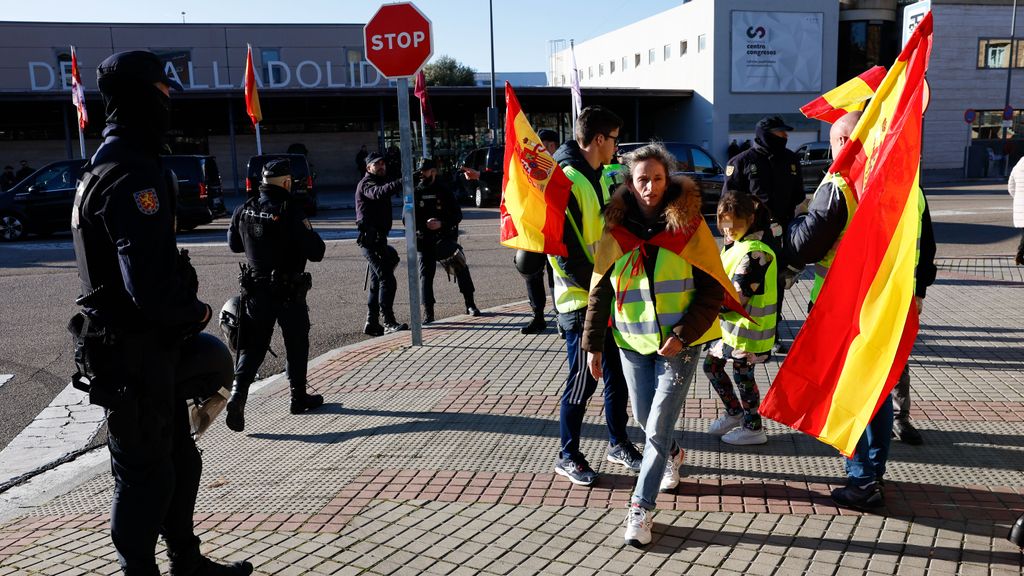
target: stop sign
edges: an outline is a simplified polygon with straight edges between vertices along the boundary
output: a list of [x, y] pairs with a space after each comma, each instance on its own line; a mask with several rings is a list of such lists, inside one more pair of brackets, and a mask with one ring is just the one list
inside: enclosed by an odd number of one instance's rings
[[410, 2], [382, 5], [364, 28], [364, 42], [366, 59], [384, 76], [390, 78], [414, 76], [432, 55], [432, 22]]

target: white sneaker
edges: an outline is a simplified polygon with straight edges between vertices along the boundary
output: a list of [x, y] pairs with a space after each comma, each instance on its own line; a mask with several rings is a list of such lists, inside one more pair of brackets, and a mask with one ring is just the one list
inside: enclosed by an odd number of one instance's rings
[[651, 518], [653, 514], [653, 510], [647, 510], [637, 504], [632, 504], [627, 513], [624, 537], [625, 544], [637, 547], [645, 546], [651, 542], [652, 538], [651, 530], [653, 523]]
[[674, 456], [666, 460], [666, 465], [660, 485], [660, 491], [664, 492], [675, 489], [680, 484], [680, 475], [679, 471], [684, 459], [684, 450], [680, 448], [679, 452]]
[[741, 426], [730, 431], [721, 438], [723, 442], [733, 445], [758, 445], [767, 443], [767, 436], [763, 428], [756, 430], [751, 430]]
[[742, 412], [736, 415], [732, 415], [725, 413], [714, 421], [711, 424], [708, 430], [708, 433], [715, 436], [722, 436], [733, 429], [739, 426], [743, 423], [743, 416]]

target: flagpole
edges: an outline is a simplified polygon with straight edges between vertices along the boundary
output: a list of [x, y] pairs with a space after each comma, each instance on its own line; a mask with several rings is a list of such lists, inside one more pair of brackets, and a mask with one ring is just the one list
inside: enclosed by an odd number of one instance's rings
[[257, 151], [257, 155], [262, 155], [261, 137], [260, 128], [260, 124], [258, 121], [255, 125], [256, 135]]
[[422, 102], [420, 108], [420, 126], [421, 130], [422, 150], [422, 157], [426, 158], [430, 157], [430, 152], [427, 146], [427, 124], [426, 126]]
[[84, 160], [86, 157], [86, 150], [83, 130], [79, 124], [79, 139], [81, 156]]

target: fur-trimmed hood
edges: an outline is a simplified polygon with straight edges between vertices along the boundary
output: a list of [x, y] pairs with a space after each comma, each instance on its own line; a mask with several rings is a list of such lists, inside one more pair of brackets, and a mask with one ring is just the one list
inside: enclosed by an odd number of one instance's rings
[[[652, 232], [656, 233], [664, 229], [672, 233], [684, 232], [695, 221], [693, 217], [701, 215], [701, 195], [699, 186], [691, 179], [681, 174], [670, 178], [663, 202], [664, 206], [658, 220], [658, 224]], [[643, 230], [649, 228], [644, 222], [644, 217], [636, 200], [629, 188], [628, 184], [623, 184], [616, 189], [611, 200], [605, 210], [605, 225], [607, 230], [623, 225], [637, 233], [637, 225]]]

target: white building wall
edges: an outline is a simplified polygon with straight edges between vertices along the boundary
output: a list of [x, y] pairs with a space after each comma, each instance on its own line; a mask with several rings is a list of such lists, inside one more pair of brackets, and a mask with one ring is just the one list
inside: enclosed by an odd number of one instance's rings
[[[1001, 110], [1004, 106], [1007, 75], [1007, 69], [977, 69], [979, 38], [1009, 38], [1012, 6], [990, 6], [974, 4], [933, 4], [934, 32], [933, 49], [927, 76], [931, 91], [931, 101], [925, 116], [922, 168], [927, 170], [944, 169], [962, 169], [969, 128], [962, 117], [968, 108], [978, 110]], [[1024, 69], [1018, 68], [1013, 70], [1010, 98], [1010, 105], [1017, 109], [1024, 107]], [[1017, 9], [1017, 39], [1024, 28], [1024, 1]]]
[[[730, 136], [730, 114], [755, 114], [798, 113], [799, 107], [835, 85], [838, 18], [838, 3], [819, 0], [693, 0], [687, 3], [589, 40], [576, 43], [575, 51], [577, 66], [581, 73], [583, 104], [587, 105], [587, 87], [626, 87], [644, 89], [689, 89], [695, 91], [692, 100], [684, 102], [674, 120], [675, 126], [666, 125], [657, 135], [665, 139], [676, 138], [703, 145], [720, 160], [724, 160]], [[821, 92], [793, 93], [733, 94], [731, 88], [730, 24], [732, 10], [802, 12], [823, 12], [823, 43], [822, 88]], [[561, 78], [570, 79], [571, 61], [567, 53], [561, 53], [553, 60], [555, 69], [561, 64], [563, 69], [553, 74], [552, 84], [561, 85]], [[817, 122], [804, 140], [818, 139]], [[742, 126], [733, 131], [734, 135], [753, 130], [753, 126]], [[687, 42], [687, 54], [680, 55], [680, 41]], [[627, 58], [627, 68], [622, 70], [622, 58]], [[640, 66], [635, 66], [636, 54], [640, 54]], [[654, 50], [654, 63], [650, 62], [650, 50]], [[700, 38], [704, 35], [704, 48], [700, 49]], [[665, 58], [665, 46], [669, 46], [669, 58]], [[615, 72], [609, 71], [614, 61]]]

